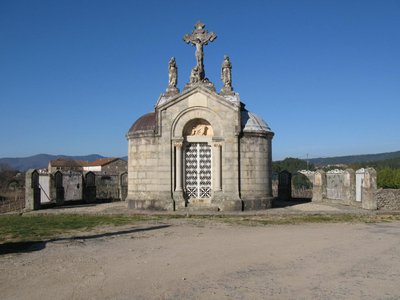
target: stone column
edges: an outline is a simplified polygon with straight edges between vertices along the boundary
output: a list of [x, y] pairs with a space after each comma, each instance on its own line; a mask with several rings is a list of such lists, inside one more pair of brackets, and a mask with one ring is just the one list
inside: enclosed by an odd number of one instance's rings
[[222, 170], [221, 161], [221, 154], [222, 144], [220, 143], [215, 143], [214, 146], [216, 148], [215, 151], [215, 161], [214, 165], [216, 168], [214, 174], [215, 178], [214, 182], [215, 184], [214, 191], [221, 191], [222, 187], [221, 182], [222, 184], [221, 177], [221, 168]]
[[176, 143], [175, 146], [176, 153], [175, 170], [176, 178], [175, 191], [182, 191], [182, 143]]

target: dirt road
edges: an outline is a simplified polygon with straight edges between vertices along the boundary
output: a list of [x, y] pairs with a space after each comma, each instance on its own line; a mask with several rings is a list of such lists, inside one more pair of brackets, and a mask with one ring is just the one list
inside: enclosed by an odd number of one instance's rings
[[103, 229], [108, 234], [92, 233], [76, 239], [62, 239], [35, 246], [25, 253], [12, 253], [0, 256], [0, 299], [7, 299], [396, 299], [400, 298], [400, 222], [373, 224], [330, 224], [284, 225], [249, 227], [223, 224], [206, 221], [171, 220], [166, 223], [144, 223], [134, 227], [116, 228], [112, 227]]

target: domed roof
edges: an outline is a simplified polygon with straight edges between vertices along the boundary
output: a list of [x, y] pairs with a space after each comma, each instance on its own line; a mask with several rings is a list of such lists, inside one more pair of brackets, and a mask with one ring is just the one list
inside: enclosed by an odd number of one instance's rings
[[272, 132], [270, 128], [266, 122], [260, 117], [253, 113], [246, 110], [241, 111], [241, 122], [242, 132], [246, 132], [267, 133]]
[[136, 121], [131, 127], [128, 132], [128, 134], [136, 133], [141, 132], [148, 131], [152, 131], [154, 132], [156, 125], [156, 116], [155, 112], [145, 114], [138, 119]]

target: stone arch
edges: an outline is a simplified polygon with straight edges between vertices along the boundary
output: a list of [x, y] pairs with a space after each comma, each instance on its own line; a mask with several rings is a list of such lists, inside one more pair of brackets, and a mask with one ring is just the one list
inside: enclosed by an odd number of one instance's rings
[[172, 124], [172, 128], [171, 132], [172, 134], [172, 138], [181, 138], [185, 135], [185, 130], [190, 122], [195, 122], [195, 120], [203, 120], [209, 124], [212, 128], [213, 132], [213, 136], [222, 137], [223, 135], [222, 128], [220, 125], [220, 121], [221, 117], [216, 113], [208, 108], [200, 107], [196, 107], [194, 108], [190, 108], [185, 110], [178, 115]]

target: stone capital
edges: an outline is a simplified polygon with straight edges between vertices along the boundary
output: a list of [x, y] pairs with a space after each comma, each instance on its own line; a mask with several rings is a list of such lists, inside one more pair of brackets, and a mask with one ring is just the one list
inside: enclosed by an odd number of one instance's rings
[[183, 143], [181, 142], [178, 142], [174, 143], [174, 146], [177, 148], [181, 148], [183, 145]]

